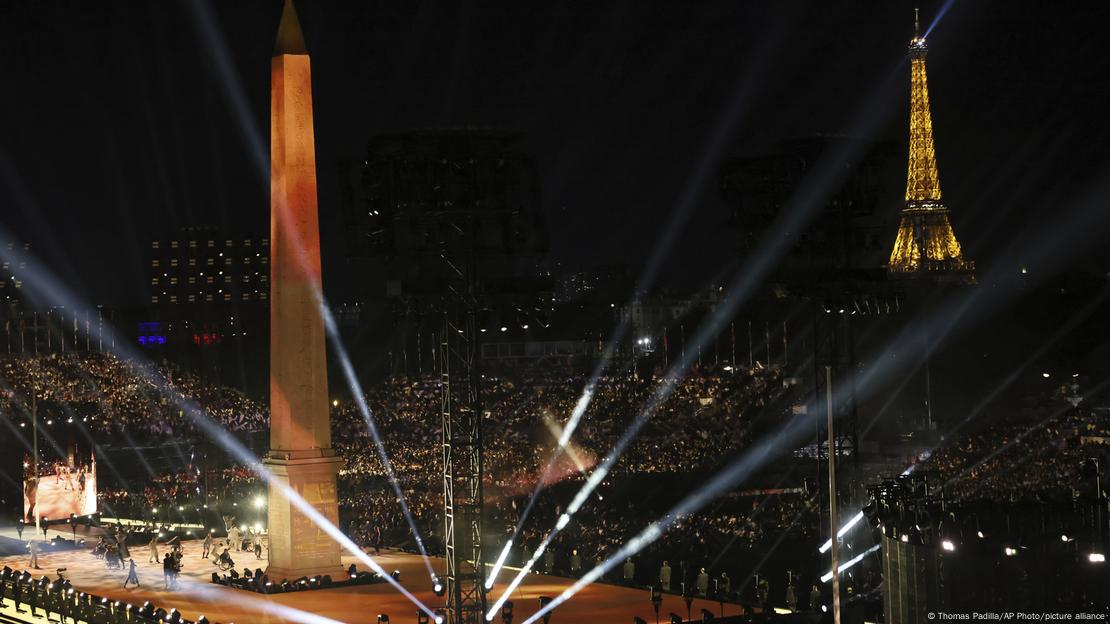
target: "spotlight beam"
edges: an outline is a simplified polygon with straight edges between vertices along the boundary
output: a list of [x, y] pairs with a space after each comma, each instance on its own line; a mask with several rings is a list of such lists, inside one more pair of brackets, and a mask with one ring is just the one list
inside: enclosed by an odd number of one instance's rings
[[[851, 559], [842, 565], [838, 565], [838, 572], [843, 572], [857, 564], [869, 555], [875, 552], [881, 548], [881, 544], [876, 544], [871, 547], [862, 553]], [[834, 572], [830, 570], [821, 577], [821, 582], [825, 583], [831, 580]]]
[[[858, 512], [837, 531], [836, 538], [839, 539], [848, 533], [863, 517], [863, 511]], [[820, 546], [819, 551], [822, 554], [831, 549], [832, 543], [832, 539], [830, 539]]]

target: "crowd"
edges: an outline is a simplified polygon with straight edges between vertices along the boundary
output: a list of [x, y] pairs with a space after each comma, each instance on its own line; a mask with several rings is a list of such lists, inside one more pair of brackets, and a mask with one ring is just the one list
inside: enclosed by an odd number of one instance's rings
[[[783, 396], [781, 378], [772, 370], [738, 374], [690, 374], [677, 384], [667, 398], [656, 405], [648, 422], [615, 468], [616, 474], [679, 473], [694, 471], [721, 460], [731, 450], [745, 445], [756, 415]], [[530, 489], [545, 465], [553, 446], [587, 386], [587, 378], [576, 375], [534, 376], [524, 379], [488, 378], [483, 389], [487, 476], [495, 487], [509, 494]], [[387, 433], [386, 445], [395, 473], [409, 480], [438, 479], [441, 398], [437, 379], [397, 377], [368, 389], [365, 402], [380, 431]], [[649, 404], [658, 386], [631, 375], [602, 376], [593, 384], [591, 397], [573, 439], [577, 442], [569, 459], [555, 467], [553, 478], [564, 477], [588, 468], [611, 448], [641, 410]], [[347, 403], [333, 410], [333, 442], [345, 461], [344, 474], [385, 477], [387, 473], [376, 453], [368, 452], [369, 432], [360, 405]], [[776, 404], [777, 414], [788, 407]]]
[[947, 498], [958, 500], [1021, 501], [1058, 498], [1081, 486], [1080, 466], [1086, 460], [1093, 458], [1105, 467], [1110, 459], [1110, 411], [1069, 401], [1073, 393], [1064, 388], [1061, 395], [1045, 401], [1001, 422], [993, 422], [958, 435], [920, 461], [919, 470], [935, 473]]
[[257, 431], [268, 427], [267, 408], [237, 390], [216, 384], [205, 383], [195, 375], [184, 372], [168, 364], [156, 365], [125, 360], [111, 354], [97, 353], [52, 354], [38, 356], [16, 355], [0, 356], [0, 415], [24, 422], [28, 420], [34, 396], [40, 422], [45, 423], [79, 420], [96, 433], [125, 431], [132, 435], [154, 438], [178, 437], [194, 434], [195, 428], [182, 409], [177, 397], [197, 403], [207, 416], [231, 431]]

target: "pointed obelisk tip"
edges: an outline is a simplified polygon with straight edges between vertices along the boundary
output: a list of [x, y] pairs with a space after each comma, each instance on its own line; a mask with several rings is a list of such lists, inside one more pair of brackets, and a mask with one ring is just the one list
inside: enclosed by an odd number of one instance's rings
[[277, 33], [273, 55], [277, 56], [286, 54], [299, 55], [306, 55], [307, 51], [301, 27], [292, 0], [285, 0], [284, 6]]
[[914, 37], [919, 39], [920, 35], [919, 14], [919, 8], [915, 7], [914, 12]]

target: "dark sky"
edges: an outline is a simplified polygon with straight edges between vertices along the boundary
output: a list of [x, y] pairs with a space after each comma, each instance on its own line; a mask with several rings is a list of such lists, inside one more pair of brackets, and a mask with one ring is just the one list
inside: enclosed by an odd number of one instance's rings
[[[879, 87], [904, 58], [915, 3], [896, 0], [836, 2], [650, 2], [437, 2], [428, 1], [302, 2], [298, 6], [312, 58], [326, 288], [338, 299], [380, 290], [356, 278], [362, 267], [344, 262], [339, 231], [338, 162], [361, 154], [367, 138], [381, 132], [440, 127], [480, 126], [522, 132], [539, 166], [553, 260], [573, 266], [618, 262], [643, 265], [677, 206], [690, 205], [690, 217], [665, 265], [664, 284], [709, 275], [733, 254], [726, 209], [718, 197], [715, 167], [725, 155], [758, 153], [775, 141], [818, 133], [852, 132], [904, 141], [909, 77], [906, 65], [885, 90]], [[151, 237], [189, 224], [263, 233], [268, 224], [268, 188], [260, 158], [268, 158], [269, 62], [281, 1], [52, 2], [0, 3], [0, 183], [1, 223], [14, 237], [27, 240], [72, 285], [95, 302], [134, 303], [144, 300], [143, 259]], [[929, 76], [942, 185], [961, 241], [982, 265], [1006, 242], [1061, 214], [1110, 163], [1110, 57], [1105, 40], [1110, 14], [1104, 2], [993, 2], [956, 0], [930, 36]], [[931, 23], [943, 3], [920, 2], [924, 24]], [[873, 118], [859, 118], [877, 89], [882, 98]]]

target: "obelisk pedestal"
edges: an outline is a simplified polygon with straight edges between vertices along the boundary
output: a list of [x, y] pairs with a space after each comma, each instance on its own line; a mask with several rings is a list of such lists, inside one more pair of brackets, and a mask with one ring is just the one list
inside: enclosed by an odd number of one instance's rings
[[321, 309], [321, 275], [310, 63], [292, 0], [285, 1], [271, 65], [271, 178], [270, 307], [271, 337], [270, 372], [271, 449], [262, 463], [275, 477], [269, 488], [269, 562], [267, 573], [272, 582], [329, 574], [338, 579], [343, 573], [338, 543], [286, 493], [286, 486], [315, 510], [327, 523], [338, 525], [336, 478], [339, 462], [331, 446], [328, 404], [325, 327]]

